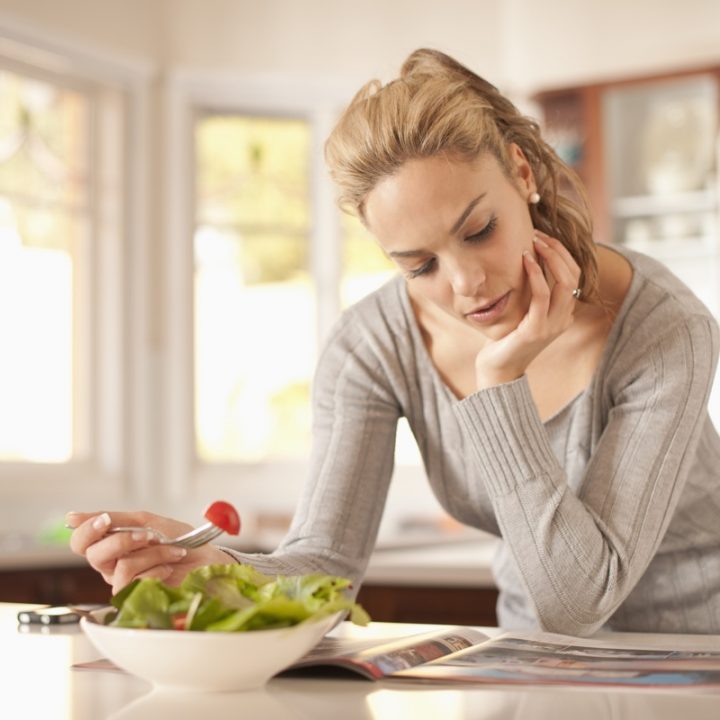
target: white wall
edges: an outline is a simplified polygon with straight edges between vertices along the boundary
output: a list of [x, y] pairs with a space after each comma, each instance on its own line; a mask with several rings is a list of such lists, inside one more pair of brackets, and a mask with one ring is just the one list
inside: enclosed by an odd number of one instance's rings
[[535, 0], [303, 0], [166, 0], [166, 59], [173, 64], [208, 68], [235, 67], [245, 72], [272, 72], [314, 76], [342, 76], [359, 83], [374, 76], [387, 77], [396, 72], [403, 58], [415, 47], [430, 46], [446, 50], [498, 85], [521, 91], [715, 62], [720, 62], [720, 2], [713, 0], [557, 0], [548, 3]]
[[550, 2], [535, 2], [531, 0], [508, 0], [506, 7], [506, 46], [504, 72], [514, 91], [519, 91], [581, 83], [630, 75], [658, 72], [675, 68], [720, 63], [720, 3], [716, 0], [557, 0]]
[[165, 0], [0, 0], [0, 22], [19, 23], [63, 44], [70, 43], [92, 52], [99, 52], [146, 64], [155, 62], [159, 57], [162, 36], [160, 32]]
[[341, 80], [353, 87], [371, 77], [391, 77], [410, 50], [427, 45], [448, 51], [498, 85], [517, 94], [542, 88], [720, 61], [720, 2], [716, 0], [585, 0], [371, 0], [115, 0], [0, 0], [0, 18], [21, 22], [57, 38], [135, 60], [151, 61], [161, 66], [235, 71], [244, 74], [280, 74]]
[[275, 72], [305, 75], [348, 77], [360, 83], [376, 75], [387, 76], [396, 72], [402, 59], [413, 49], [426, 45], [446, 49], [491, 76], [501, 74], [502, 0], [362, 0], [265, 0], [261, 3], [250, 0], [169, 0], [166, 6], [169, 36], [167, 48], [170, 60], [177, 65], [198, 65], [211, 68], [232, 65], [248, 72]]

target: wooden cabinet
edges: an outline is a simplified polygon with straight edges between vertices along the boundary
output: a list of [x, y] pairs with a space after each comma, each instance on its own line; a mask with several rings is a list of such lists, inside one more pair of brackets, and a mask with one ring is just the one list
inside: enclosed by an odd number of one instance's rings
[[496, 605], [498, 593], [494, 588], [458, 587], [364, 585], [358, 595], [358, 600], [375, 621], [497, 626]]
[[0, 602], [22, 602], [55, 605], [63, 605], [69, 603], [104, 603], [109, 600], [111, 592], [109, 587], [96, 572], [87, 566], [56, 567], [0, 570]]

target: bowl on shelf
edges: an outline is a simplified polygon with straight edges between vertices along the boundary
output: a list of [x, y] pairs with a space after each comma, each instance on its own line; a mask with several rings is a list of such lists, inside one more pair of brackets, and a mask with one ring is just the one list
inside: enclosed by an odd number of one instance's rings
[[111, 609], [105, 608], [82, 618], [80, 626], [98, 650], [118, 667], [132, 674], [149, 681], [158, 687], [199, 691], [239, 691], [260, 689], [274, 675], [288, 668], [316, 645], [343, 617], [345, 613], [338, 613], [313, 621], [309, 620], [290, 627], [242, 632], [215, 632], [172, 630], [134, 629], [103, 625], [104, 616]]

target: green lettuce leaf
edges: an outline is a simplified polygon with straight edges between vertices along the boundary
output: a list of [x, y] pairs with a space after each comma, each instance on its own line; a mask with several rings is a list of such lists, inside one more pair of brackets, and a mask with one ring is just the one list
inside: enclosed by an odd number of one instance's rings
[[172, 617], [170, 611], [171, 599], [174, 594], [172, 590], [156, 579], [146, 578], [138, 582], [126, 596], [123, 602], [116, 597], [113, 600], [113, 604], [120, 609], [112, 624], [123, 627], [165, 629], [172, 627]]

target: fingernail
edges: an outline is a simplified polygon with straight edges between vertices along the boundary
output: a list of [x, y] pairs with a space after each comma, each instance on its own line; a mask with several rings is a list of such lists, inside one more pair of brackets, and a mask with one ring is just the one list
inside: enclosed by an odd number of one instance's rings
[[136, 542], [145, 541], [149, 541], [153, 535], [150, 531], [146, 530], [136, 530], [131, 532], [131, 539]]
[[177, 546], [170, 546], [170, 552], [171, 556], [179, 559], [187, 555], [187, 549], [183, 547]]
[[549, 246], [537, 235], [536, 234], [533, 238], [533, 242], [540, 246], [548, 248], [547, 247]]
[[93, 520], [92, 524], [93, 528], [97, 530], [101, 530], [109, 527], [111, 523], [111, 519], [108, 513], [102, 513]]
[[527, 250], [522, 253], [524, 257], [532, 261], [533, 262], [535, 262], [535, 259], [532, 254]]

